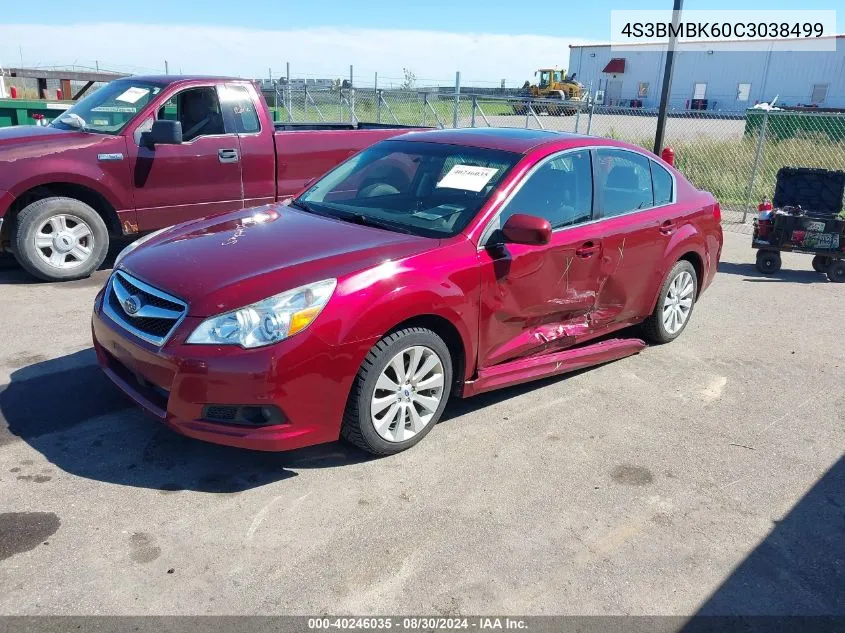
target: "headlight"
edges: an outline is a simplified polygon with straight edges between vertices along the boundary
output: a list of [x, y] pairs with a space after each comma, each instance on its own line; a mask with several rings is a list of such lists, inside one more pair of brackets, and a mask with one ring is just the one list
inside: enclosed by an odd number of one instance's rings
[[187, 339], [188, 344], [239, 345], [245, 348], [253, 348], [268, 345], [289, 337], [306, 328], [316, 319], [331, 297], [336, 286], [336, 279], [328, 279], [299, 287], [231, 312], [212, 317], [201, 323]]
[[119, 264], [125, 257], [127, 255], [143, 244], [173, 227], [171, 226], [150, 233], [136, 240], [125, 247], [117, 256], [112, 267], [117, 268]]

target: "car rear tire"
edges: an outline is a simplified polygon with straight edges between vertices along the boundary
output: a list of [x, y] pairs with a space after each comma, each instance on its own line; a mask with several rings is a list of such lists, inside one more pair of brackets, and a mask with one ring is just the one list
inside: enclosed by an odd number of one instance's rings
[[817, 255], [813, 257], [812, 264], [813, 269], [817, 272], [826, 273], [833, 260], [831, 257], [821, 255]]
[[829, 281], [837, 283], [845, 283], [845, 260], [840, 259], [832, 262], [826, 271]]
[[643, 323], [644, 336], [653, 343], [662, 344], [675, 340], [683, 331], [691, 318], [697, 296], [698, 282], [696, 271], [692, 264], [686, 260], [680, 260], [674, 265], [663, 283], [654, 311]]
[[775, 251], [758, 251], [756, 259], [756, 267], [759, 272], [769, 275], [777, 272], [781, 269], [782, 263], [780, 253]]
[[13, 248], [16, 259], [25, 270], [37, 278], [48, 281], [64, 281], [89, 277], [103, 262], [108, 252], [109, 240], [108, 230], [102, 218], [92, 207], [78, 200], [65, 197], [52, 197], [36, 201], [21, 210], [17, 218], [17, 229], [13, 238]]
[[443, 340], [433, 332], [424, 328], [408, 328], [388, 334], [372, 348], [359, 369], [348, 400], [341, 429], [341, 438], [368, 452], [378, 455], [390, 455], [407, 449], [419, 442], [438, 421], [446, 405], [451, 389], [453, 372], [450, 352]]

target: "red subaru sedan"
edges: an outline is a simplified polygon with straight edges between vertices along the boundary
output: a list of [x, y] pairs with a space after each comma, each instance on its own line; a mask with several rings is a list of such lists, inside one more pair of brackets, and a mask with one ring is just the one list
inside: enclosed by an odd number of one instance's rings
[[697, 300], [714, 278], [722, 246], [719, 204], [710, 193], [697, 190], [676, 170], [643, 149], [612, 140], [534, 130], [471, 129], [413, 132], [376, 144], [341, 164], [291, 201], [186, 223], [141, 238], [122, 253], [109, 280], [95, 300], [92, 328], [99, 363], [114, 383], [141, 406], [180, 433], [203, 440], [258, 450], [285, 450], [343, 438], [376, 455], [395, 453], [418, 443], [438, 421], [448, 400], [570, 371], [636, 353], [646, 344], [639, 338], [608, 336], [615, 331], [640, 324], [644, 340], [663, 344], [678, 337], [689, 322]]

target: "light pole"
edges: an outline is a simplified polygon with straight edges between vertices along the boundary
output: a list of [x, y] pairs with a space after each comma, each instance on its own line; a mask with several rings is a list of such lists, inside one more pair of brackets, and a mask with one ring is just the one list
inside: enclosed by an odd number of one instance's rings
[[677, 31], [683, 4], [683, 0], [674, 0], [673, 17], [672, 23], [673, 27], [670, 36], [666, 58], [658, 116], [654, 144], [654, 153], [659, 156], [663, 145], [666, 118], [668, 102], [672, 78]]

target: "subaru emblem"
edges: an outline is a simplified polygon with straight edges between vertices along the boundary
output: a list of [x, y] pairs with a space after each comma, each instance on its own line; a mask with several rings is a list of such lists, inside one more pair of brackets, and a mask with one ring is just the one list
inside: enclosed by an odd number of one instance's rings
[[135, 296], [129, 296], [123, 303], [123, 307], [125, 311], [128, 315], [135, 315], [139, 311], [141, 307], [141, 303], [139, 299]]

